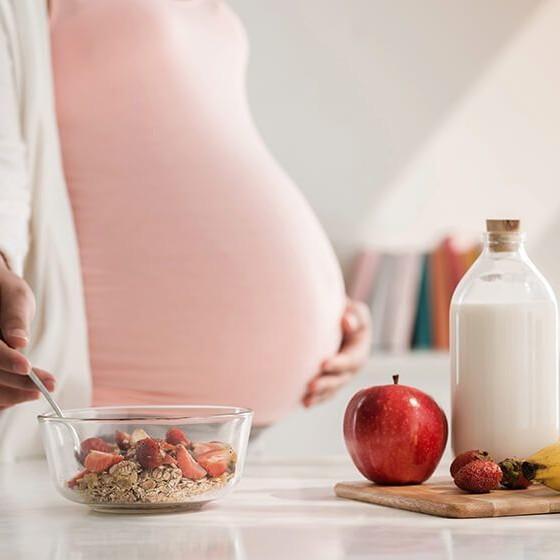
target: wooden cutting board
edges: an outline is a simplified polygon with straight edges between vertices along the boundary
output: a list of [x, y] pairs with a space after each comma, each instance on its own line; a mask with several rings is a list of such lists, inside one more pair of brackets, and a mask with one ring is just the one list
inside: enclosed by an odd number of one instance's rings
[[556, 492], [538, 484], [533, 485], [525, 490], [497, 490], [487, 494], [468, 494], [459, 490], [449, 479], [419, 485], [405, 486], [380, 486], [367, 482], [341, 482], [335, 485], [335, 494], [340, 497], [426, 514], [450, 518], [475, 518], [509, 516], [556, 513], [560, 512], [560, 492]]

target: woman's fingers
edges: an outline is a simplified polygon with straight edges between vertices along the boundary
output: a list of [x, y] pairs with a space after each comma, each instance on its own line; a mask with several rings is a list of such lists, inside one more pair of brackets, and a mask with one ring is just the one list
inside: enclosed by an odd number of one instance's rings
[[356, 374], [353, 372], [343, 372], [345, 373], [333, 374], [323, 374], [313, 379], [308, 385], [307, 391], [302, 400], [304, 406], [307, 407], [313, 406], [330, 398]]
[[[23, 375], [6, 371], [0, 371], [0, 411], [17, 404], [27, 401], [33, 401], [38, 399], [40, 394], [35, 385], [27, 375]], [[48, 391], [54, 391], [56, 383], [54, 376], [47, 371], [40, 369], [35, 369], [36, 374], [46, 387]]]
[[366, 305], [361, 302], [349, 302], [342, 319], [343, 339], [339, 353], [331, 358], [325, 361], [322, 366], [322, 372], [327, 373], [335, 373], [349, 371], [356, 371], [365, 364], [369, 355], [371, 340], [371, 327], [369, 310]]
[[15, 348], [22, 348], [27, 345], [29, 338], [29, 326], [35, 311], [35, 303], [33, 294], [25, 281], [2, 266], [0, 269], [0, 328], [3, 338], [10, 347]]
[[[4, 371], [0, 371], [0, 392], [4, 386], [5, 387], [30, 391], [37, 391], [37, 388], [31, 379], [27, 376], [12, 373]], [[37, 375], [49, 391], [54, 391], [55, 385], [55, 378], [49, 373], [42, 370], [34, 369]]]
[[354, 372], [349, 371], [335, 374], [322, 374], [311, 381], [308, 386], [308, 392], [317, 393], [329, 390], [337, 390], [349, 381], [354, 376]]
[[[29, 327], [35, 311], [35, 302], [33, 294], [26, 282], [10, 271], [4, 258], [0, 254], [0, 301], [0, 411], [19, 403], [38, 399], [40, 394], [34, 386], [30, 378], [25, 375], [29, 372], [31, 367], [29, 361], [17, 350], [25, 347], [29, 340]], [[49, 391], [54, 390], [55, 381], [53, 375], [38, 369], [37, 373]]]
[[306, 395], [303, 400], [304, 407], [309, 408], [319, 404], [330, 399], [337, 392], [333, 390], [331, 391], [327, 391], [317, 394], [310, 395]]
[[29, 401], [37, 400], [41, 394], [37, 391], [30, 391], [22, 389], [11, 388], [7, 387], [2, 387], [0, 390], [0, 407], [5, 407], [10, 406], [24, 402]]
[[[333, 397], [337, 393], [340, 388], [340, 385], [337, 386], [325, 387], [326, 388], [308, 392], [303, 398], [303, 405], [307, 408], [323, 402]], [[347, 382], [349, 378], [354, 375], [350, 373], [345, 382]]]
[[30, 369], [30, 364], [27, 358], [19, 352], [9, 346], [4, 342], [0, 340], [0, 370], [6, 371], [22, 375], [27, 374]]
[[341, 321], [343, 337], [341, 348], [337, 354], [323, 363], [319, 374], [309, 382], [306, 393], [302, 399], [304, 406], [308, 407], [319, 403], [333, 396], [366, 362], [369, 355], [371, 340], [371, 323], [369, 309], [364, 303], [349, 300]]
[[370, 322], [371, 322], [369, 308], [365, 303], [358, 301], [348, 300], [348, 302], [344, 313], [342, 317], [342, 327], [344, 335], [350, 335], [364, 328], [369, 328]]
[[365, 333], [353, 337], [352, 339], [348, 339], [343, 345], [339, 353], [325, 361], [322, 366], [322, 372], [334, 374], [339, 372], [350, 371], [356, 372], [359, 368], [363, 366], [367, 360], [370, 344], [369, 339]]
[[[33, 382], [28, 376], [4, 371], [0, 371], [0, 411], [17, 404], [27, 401], [37, 400], [40, 394]], [[35, 369], [37, 375], [49, 391], [55, 390], [55, 379], [53, 375], [43, 370]]]
[[35, 367], [33, 369], [35, 373], [43, 383], [50, 392], [54, 391], [56, 384], [56, 379], [54, 375], [44, 370]]

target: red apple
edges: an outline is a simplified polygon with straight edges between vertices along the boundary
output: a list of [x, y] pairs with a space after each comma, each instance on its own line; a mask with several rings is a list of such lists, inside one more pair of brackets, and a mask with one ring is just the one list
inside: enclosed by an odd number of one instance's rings
[[356, 467], [368, 479], [379, 484], [387, 484], [400, 485], [421, 483], [431, 476], [438, 464], [445, 449], [448, 433], [447, 417], [439, 406], [430, 396], [415, 388], [398, 384], [398, 374], [393, 377], [394, 384], [367, 388], [356, 393], [347, 406], [344, 419], [344, 435], [347, 448]]

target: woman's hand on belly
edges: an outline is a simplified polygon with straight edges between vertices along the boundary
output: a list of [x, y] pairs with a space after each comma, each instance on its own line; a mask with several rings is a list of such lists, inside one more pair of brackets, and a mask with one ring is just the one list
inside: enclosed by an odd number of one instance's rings
[[341, 325], [343, 337], [341, 347], [338, 354], [323, 362], [321, 371], [308, 383], [307, 391], [302, 400], [305, 407], [310, 407], [331, 397], [347, 382], [353, 377], [366, 362], [369, 355], [371, 343], [371, 321], [369, 309], [364, 303], [349, 300], [341, 320]]
[[[26, 282], [10, 271], [1, 257], [0, 259], [0, 328], [1, 332], [0, 349], [0, 410], [4, 409], [22, 402], [39, 399], [39, 393], [30, 378], [26, 375], [29, 371], [31, 366], [29, 362], [18, 350], [23, 348], [28, 344], [29, 326], [35, 310], [35, 302], [33, 294]], [[35, 370], [39, 377], [50, 391], [54, 390], [55, 380], [51, 374], [41, 370]]]

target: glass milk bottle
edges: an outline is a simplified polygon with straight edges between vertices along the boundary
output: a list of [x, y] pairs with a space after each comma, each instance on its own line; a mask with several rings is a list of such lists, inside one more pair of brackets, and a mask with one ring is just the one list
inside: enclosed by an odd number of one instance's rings
[[524, 247], [524, 235], [519, 230], [519, 220], [488, 220], [483, 251], [456, 288], [451, 304], [450, 317], [452, 415], [452, 444], [455, 454], [472, 449], [486, 450], [497, 460], [515, 456], [523, 458], [558, 439], [559, 409], [557, 315], [556, 298], [550, 286], [528, 257]]

